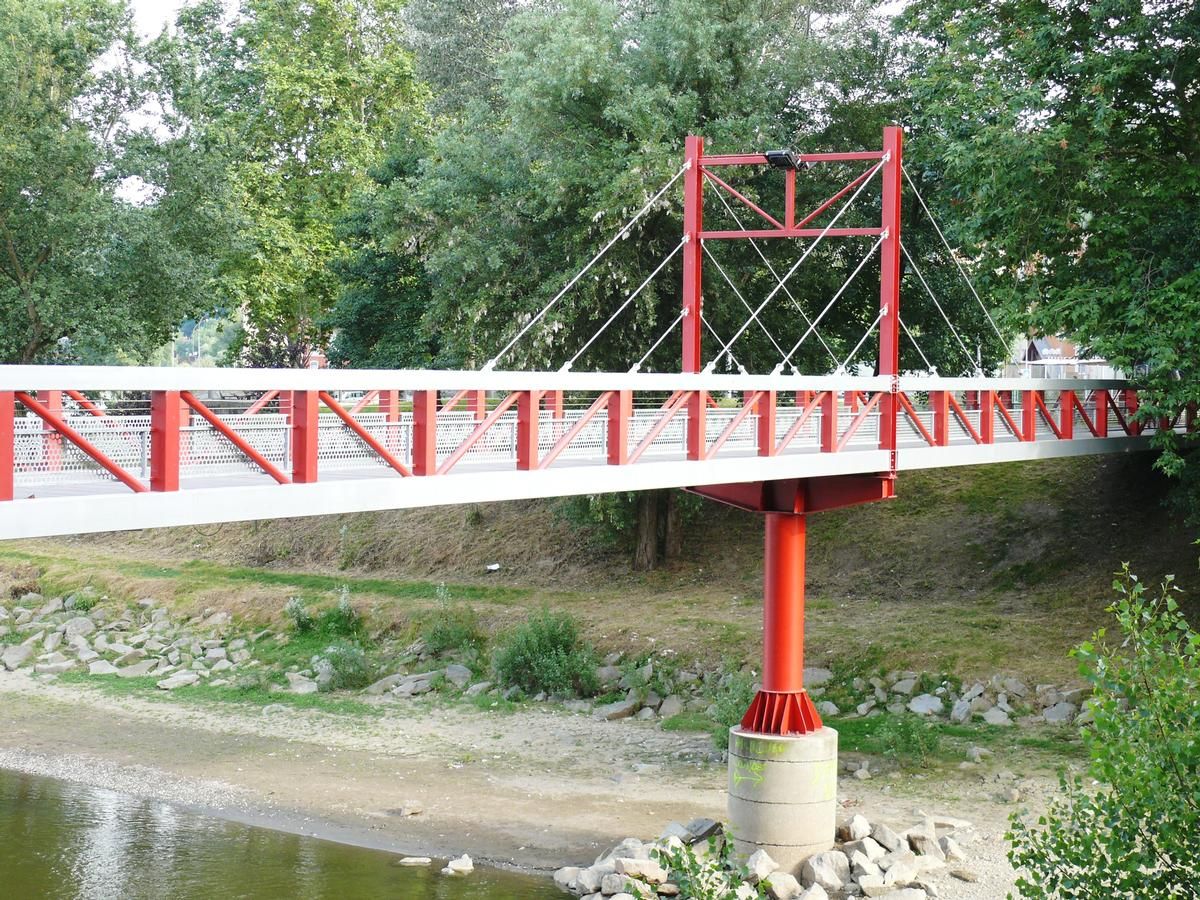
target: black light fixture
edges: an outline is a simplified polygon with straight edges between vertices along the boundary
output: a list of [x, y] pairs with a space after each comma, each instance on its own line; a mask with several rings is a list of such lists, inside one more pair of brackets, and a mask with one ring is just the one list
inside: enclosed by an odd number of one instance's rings
[[778, 150], [766, 151], [764, 155], [768, 164], [773, 168], [794, 171], [798, 169], [799, 161], [799, 155], [793, 151], [784, 149], [785, 150]]

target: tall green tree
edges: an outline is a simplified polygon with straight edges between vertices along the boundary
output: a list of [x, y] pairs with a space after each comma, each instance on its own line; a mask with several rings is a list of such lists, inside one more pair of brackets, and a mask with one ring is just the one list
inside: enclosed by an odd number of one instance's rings
[[145, 109], [154, 97], [143, 50], [133, 32], [125, 0], [0, 0], [0, 359], [7, 362], [144, 357], [170, 338], [181, 319], [207, 309], [213, 256], [224, 240], [219, 185], [206, 175], [207, 155], [157, 135], [145, 122]]
[[[1091, 352], [1106, 357], [1140, 383], [1143, 417], [1174, 416], [1200, 392], [1200, 6], [1181, 0], [1147, 4], [1130, 0], [982, 0], [915, 0], [899, 20], [908, 62], [914, 126], [931, 146], [925, 176], [955, 235], [984, 290], [1027, 326], [1043, 334], [1067, 333]], [[1184, 467], [1177, 437], [1163, 437], [1163, 467], [1176, 473]]]
[[243, 330], [235, 350], [239, 361], [253, 365], [304, 366], [312, 350], [321, 348], [329, 335], [323, 323], [339, 292], [338, 278], [329, 265], [345, 251], [336, 228], [357, 192], [369, 185], [368, 170], [382, 159], [386, 142], [405, 112], [425, 99], [413, 77], [411, 55], [404, 47], [400, 0], [245, 0], [230, 19], [219, 0], [205, 0], [180, 14], [176, 34], [161, 37], [158, 49], [164, 58], [177, 60], [167, 81], [177, 128], [226, 150], [228, 177], [241, 218], [237, 249], [221, 259], [220, 295], [239, 318]]

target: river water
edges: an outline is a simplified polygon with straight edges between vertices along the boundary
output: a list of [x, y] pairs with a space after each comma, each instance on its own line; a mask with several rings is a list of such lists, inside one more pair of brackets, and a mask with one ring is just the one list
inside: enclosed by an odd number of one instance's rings
[[0, 770], [0, 896], [14, 900], [174, 900], [251, 898], [255, 900], [359, 900], [383, 898], [402, 900], [546, 900], [564, 897], [548, 880], [481, 868], [465, 878], [440, 875], [440, 865], [419, 868], [399, 867], [396, 855], [209, 818], [159, 802], [75, 784]]

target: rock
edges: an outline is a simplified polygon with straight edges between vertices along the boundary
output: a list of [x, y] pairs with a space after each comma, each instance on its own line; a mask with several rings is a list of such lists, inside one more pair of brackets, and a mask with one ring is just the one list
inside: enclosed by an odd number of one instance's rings
[[227, 659], [228, 655], [227, 650], [222, 646], [206, 648], [204, 658], [207, 660], [216, 660]]
[[63, 611], [65, 607], [64, 602], [61, 598], [54, 598], [44, 604], [37, 613], [36, 618], [44, 618], [55, 613]]
[[394, 673], [378, 680], [364, 689], [364, 693], [377, 696], [385, 693], [391, 689], [406, 677], [406, 673]]
[[626, 892], [626, 889], [635, 887], [625, 875], [614, 872], [604, 875], [601, 881], [601, 893], [607, 896], [618, 894]]
[[882, 875], [881, 869], [860, 850], [855, 850], [849, 854], [852, 875], [857, 878], [866, 875]]
[[970, 702], [964, 698], [955, 702], [950, 713], [950, 722], [957, 724], [963, 724], [971, 717], [971, 709]]
[[869, 713], [875, 708], [877, 701], [873, 698], [865, 701], [856, 706], [856, 714], [860, 717], [866, 716]]
[[473, 864], [469, 855], [463, 854], [462, 856], [448, 861], [446, 867], [442, 869], [442, 874], [455, 875], [463, 875], [470, 874], [473, 870]]
[[772, 873], [779, 869], [779, 865], [775, 862], [765, 850], [759, 849], [749, 856], [745, 864], [751, 883], [757, 883], [763, 881]]
[[837, 849], [811, 855], [802, 865], [801, 876], [802, 883], [806, 886], [819, 885], [827, 891], [840, 891], [850, 877], [850, 867], [848, 857]]
[[446, 680], [453, 684], [457, 688], [462, 689], [468, 685], [472, 676], [471, 670], [467, 667], [460, 664], [451, 664], [443, 670]]
[[906, 695], [911, 695], [916, 686], [917, 678], [905, 678], [898, 681], [891, 686], [891, 692]]
[[[880, 862], [887, 863], [884, 879], [886, 885], [897, 885], [906, 883], [916, 878], [919, 873], [916, 855], [909, 850], [898, 853], [891, 854]], [[881, 868], [885, 867], [881, 864]]]
[[195, 671], [182, 671], [174, 674], [156, 683], [159, 689], [170, 691], [180, 687], [188, 686], [196, 683], [200, 680], [200, 676]]
[[220, 673], [234, 668], [233, 663], [227, 659], [218, 659], [212, 666], [210, 670], [213, 673]]
[[803, 685], [807, 688], [814, 688], [825, 684], [833, 679], [833, 672], [827, 668], [815, 667], [806, 667], [803, 672]]
[[1078, 707], [1071, 703], [1062, 701], [1044, 710], [1042, 714], [1047, 723], [1056, 724], [1066, 724], [1071, 722], [1075, 717], [1078, 711]]
[[1011, 803], [1017, 803], [1021, 801], [1022, 795], [1019, 789], [1015, 787], [1010, 787], [1000, 792], [998, 796], [1001, 801]]
[[909, 832], [908, 841], [912, 850], [919, 855], [932, 857], [941, 862], [945, 860], [945, 855], [935, 835], [930, 828], [928, 831]]
[[907, 708], [914, 713], [924, 716], [935, 715], [940, 715], [944, 708], [944, 704], [941, 698], [931, 694], [922, 694], [910, 700], [907, 705]]
[[428, 857], [422, 857], [411, 856], [400, 859], [396, 865], [413, 867], [418, 866], [427, 866], [432, 863], [432, 859]]
[[55, 650], [63, 643], [63, 634], [60, 632], [51, 632], [45, 636], [43, 643], [43, 649], [49, 653]]
[[95, 676], [110, 675], [119, 673], [117, 667], [105, 660], [95, 660], [89, 664], [89, 674]]
[[23, 644], [21, 645], [12, 645], [6, 648], [0, 657], [0, 661], [8, 671], [14, 671], [27, 662], [34, 656], [34, 647]]
[[888, 900], [927, 900], [928, 896], [924, 890], [917, 888], [906, 887], [895, 891], [887, 895]]
[[1002, 686], [1006, 693], [1022, 698], [1028, 696], [1028, 687], [1018, 679], [1009, 677], [1002, 680]]
[[777, 871], [770, 874], [766, 879], [764, 883], [766, 887], [768, 896], [774, 900], [793, 900], [801, 891], [801, 886], [794, 876], [786, 872]]
[[866, 837], [860, 840], [849, 842], [843, 846], [843, 852], [850, 854], [854, 852], [860, 852], [864, 854], [868, 860], [875, 862], [885, 856], [887, 852], [876, 840], [870, 837]]
[[667, 872], [661, 864], [654, 860], [622, 857], [614, 860], [615, 873], [638, 879], [647, 883], [657, 885], [667, 881]]
[[969, 870], [960, 868], [950, 870], [950, 875], [954, 878], [961, 881], [969, 883], [974, 883], [978, 881], [978, 876], [973, 872]]
[[665, 698], [662, 702], [658, 710], [660, 717], [665, 719], [670, 718], [683, 712], [684, 704], [682, 698], [677, 695], [673, 694]]
[[688, 843], [695, 843], [723, 833], [723, 827], [720, 822], [706, 817], [701, 817], [692, 820], [685, 826], [692, 837]]
[[869, 768], [868, 763], [864, 761], [862, 765], [852, 773], [854, 778], [861, 781], [869, 780], [872, 777]]
[[78, 616], [68, 620], [63, 627], [63, 634], [68, 640], [72, 638], [85, 636], [94, 633], [96, 629], [95, 623], [88, 616]]
[[657, 887], [657, 894], [662, 897], [675, 897], [681, 893], [679, 886], [670, 882], [667, 882]]
[[144, 659], [125, 666], [120, 666], [120, 659], [116, 663], [118, 676], [124, 678], [142, 677], [151, 673], [158, 663], [158, 660], [152, 659]]
[[883, 875], [878, 875], [864, 874], [858, 878], [858, 885], [864, 896], [871, 898], [880, 897], [894, 892], [895, 888], [891, 885], [885, 885]]
[[826, 890], [819, 884], [813, 884], [797, 896], [796, 900], [829, 900], [829, 896]]
[[593, 715], [597, 718], [612, 721], [633, 716], [640, 706], [640, 702], [636, 699], [630, 700], [626, 699], [595, 708]]
[[604, 875], [609, 874], [598, 866], [594, 866], [582, 870], [577, 874], [575, 889], [585, 894], [599, 892]]
[[315, 681], [307, 680], [297, 680], [288, 687], [288, 692], [295, 695], [311, 695], [319, 692], [320, 687]]
[[291, 708], [284, 704], [268, 704], [262, 708], [262, 715], [274, 715], [285, 714], [291, 712]]
[[983, 719], [987, 724], [997, 726], [1007, 726], [1012, 724], [1010, 719], [1007, 713], [997, 707], [994, 707], [987, 710], [983, 715]]
[[893, 853], [901, 851], [905, 846], [903, 841], [898, 834], [885, 824], [881, 823], [874, 823], [872, 827], [870, 837], [889, 853]]
[[950, 836], [945, 836], [939, 839], [939, 844], [943, 854], [943, 858], [948, 861], [961, 861], [965, 859], [965, 854], [956, 840]]
[[830, 701], [824, 700], [816, 703], [815, 706], [819, 714], [823, 717], [835, 717], [841, 714], [838, 706]]
[[492, 686], [492, 682], [488, 681], [483, 681], [470, 685], [463, 694], [467, 697], [474, 697], [486, 693]]
[[56, 675], [68, 671], [73, 668], [76, 664], [74, 660], [65, 660], [61, 661], [35, 664], [34, 671], [39, 674]]
[[595, 673], [597, 680], [601, 686], [608, 685], [621, 680], [622, 676], [621, 670], [613, 665], [604, 665], [596, 668]]
[[[129, 665], [145, 659], [147, 655], [144, 650], [135, 648], [130, 648], [125, 652], [121, 653], [114, 661], [114, 665], [120, 667]], [[110, 644], [110, 650], [114, 647]]]
[[865, 817], [860, 814], [856, 814], [845, 824], [845, 831], [851, 841], [861, 841], [869, 837], [871, 833], [871, 824]]
[[574, 889], [576, 880], [581, 870], [579, 867], [571, 866], [558, 869], [554, 874], [553, 879], [556, 885], [561, 889], [569, 891]]
[[975, 746], [970, 746], [967, 751], [967, 755], [969, 759], [976, 763], [980, 762], [985, 758], [993, 755], [992, 751], [986, 748]]

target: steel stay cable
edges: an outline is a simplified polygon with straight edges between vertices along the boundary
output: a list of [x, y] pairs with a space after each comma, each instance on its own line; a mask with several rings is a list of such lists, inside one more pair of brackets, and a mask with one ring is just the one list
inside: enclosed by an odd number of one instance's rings
[[873, 322], [869, 325], [861, 339], [855, 346], [847, 358], [838, 368], [836, 374], [844, 374], [850, 360], [854, 357], [881, 320], [883, 316], [887, 311], [886, 305], [879, 312]]
[[[782, 280], [775, 269], [761, 249], [757, 241], [753, 238], [748, 238], [749, 242], [777, 282], [782, 283]], [[715, 191], [718, 197], [741, 231], [747, 231], [739, 216], [726, 199], [721, 191]], [[795, 308], [808, 325], [813, 323], [801, 305], [785, 285], [784, 292]], [[825, 348], [832, 362], [836, 365], [838, 359], [818, 331], [817, 336], [821, 343]]]
[[[746, 369], [734, 355], [730, 349], [726, 353], [731, 361], [738, 369], [740, 374], [748, 374]], [[708, 320], [702, 316], [703, 323], [713, 337], [719, 344], [722, 340]]]
[[[868, 251], [861, 260], [858, 265], [814, 320], [808, 329], [795, 344], [788, 355], [795, 353], [811, 333], [815, 332], [816, 327], [877, 251], [887, 237], [886, 231]], [[771, 374], [779, 374], [783, 371], [781, 365]]]
[[641, 366], [674, 329], [687, 314], [687, 309], [685, 306], [662, 334], [652, 345], [643, 357], [631, 367], [628, 374], [634, 374], [638, 372]]
[[690, 162], [682, 167], [629, 221], [515, 336], [494, 356], [482, 367], [482, 371], [492, 371], [499, 360], [535, 325], [540, 321], [591, 268], [611, 247], [628, 234], [633, 225], [651, 208], [690, 167]]
[[902, 328], [906, 334], [926, 365], [927, 369], [935, 374], [937, 373], [937, 368], [930, 362], [906, 324], [900, 316], [897, 316]]
[[784, 358], [785, 363], [789, 361], [783, 349], [760, 319], [735, 285], [719, 262], [702, 241], [702, 249], [724, 278], [726, 282], [747, 310], [751, 312], [751, 316], [759, 325], [761, 329], [775, 348]]
[[[903, 254], [927, 292], [950, 329], [955, 339], [970, 363], [975, 364], [976, 362], [965, 345], [957, 331], [913, 259], [902, 239], [900, 244]], [[976, 364], [976, 374], [982, 374], [979, 369]]]
[[[758, 313], [768, 304], [812, 253], [841, 217], [853, 204], [857, 198], [874, 177], [890, 159], [890, 153], [886, 153], [842, 207], [808, 247], [797, 262], [791, 267], [778, 286], [770, 292], [754, 312]], [[733, 345], [749, 326], [751, 320], [747, 319], [730, 340], [729, 345]], [[721, 349], [721, 355], [728, 349], [728, 345]], [[711, 372], [711, 362], [704, 371]]]
[[641, 284], [634, 290], [609, 318], [593, 335], [574, 356], [559, 369], [560, 372], [568, 372], [577, 360], [630, 304], [651, 281], [677, 254], [686, 242], [686, 237], [680, 241]]
[[956, 257], [954, 252], [932, 213], [918, 190], [906, 167], [902, 165], [901, 168], [906, 179], [942, 242], [964, 281], [987, 318], [998, 338], [1007, 355], [1009, 347], [990, 312], [979, 296], [970, 279]]

